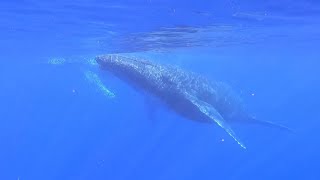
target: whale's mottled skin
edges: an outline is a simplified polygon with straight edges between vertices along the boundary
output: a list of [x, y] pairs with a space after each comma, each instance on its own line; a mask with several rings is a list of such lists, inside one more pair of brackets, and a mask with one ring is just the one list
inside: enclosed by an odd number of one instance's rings
[[[229, 125], [229, 122], [236, 121], [256, 121], [244, 109], [240, 100], [225, 83], [211, 81], [200, 75], [175, 67], [156, 63], [148, 60], [136, 59], [114, 54], [110, 55], [104, 55], [95, 57], [97, 62], [103, 70], [106, 70], [112, 73], [119, 78], [125, 81], [137, 89], [148, 93], [160, 99], [167, 107], [184, 117], [195, 121], [211, 123], [214, 122], [224, 129], [241, 147], [246, 148], [244, 144], [239, 139]], [[264, 122], [265, 124], [274, 125], [285, 129], [286, 127], [274, 124], [270, 122]]]

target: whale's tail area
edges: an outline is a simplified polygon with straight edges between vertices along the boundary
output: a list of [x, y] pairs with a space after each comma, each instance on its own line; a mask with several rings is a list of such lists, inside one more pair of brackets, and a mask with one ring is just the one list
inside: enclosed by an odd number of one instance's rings
[[247, 122], [251, 124], [255, 124], [260, 125], [267, 127], [274, 128], [286, 131], [291, 133], [295, 133], [296, 132], [292, 129], [284, 125], [275, 123], [275, 122], [260, 120], [259, 120], [254, 117], [252, 117], [248, 119]]

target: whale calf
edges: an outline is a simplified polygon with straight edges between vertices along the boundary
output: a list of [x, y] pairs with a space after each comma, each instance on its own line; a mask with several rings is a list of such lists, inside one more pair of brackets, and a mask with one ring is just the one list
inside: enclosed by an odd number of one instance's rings
[[95, 58], [102, 70], [109, 71], [117, 77], [126, 82], [136, 89], [147, 93], [159, 99], [166, 106], [184, 118], [200, 122], [209, 123], [215, 123], [226, 131], [242, 148], [247, 148], [236, 135], [228, 123], [233, 122], [246, 122], [262, 124], [291, 131], [290, 128], [267, 121], [259, 121], [249, 114], [247, 112], [241, 102], [241, 100], [232, 90], [229, 86], [221, 82], [211, 81], [201, 75], [174, 66], [156, 63], [149, 60], [132, 58], [123, 56], [116, 54], [99, 55]]

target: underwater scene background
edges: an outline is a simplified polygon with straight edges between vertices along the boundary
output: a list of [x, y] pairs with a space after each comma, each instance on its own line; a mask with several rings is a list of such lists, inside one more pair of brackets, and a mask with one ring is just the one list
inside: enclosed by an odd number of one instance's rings
[[[320, 157], [318, 151], [320, 146], [319, 135], [320, 80], [319, 76], [320, 12], [320, 2], [311, 0], [256, 1], [220, 0], [187, 1], [151, 0], [120, 0], [116, 1], [96, 0], [59, 0], [55, 1], [17, 0], [0, 2], [0, 59], [0, 148], [0, 179], [31, 180], [44, 179], [48, 180], [123, 179], [304, 179], [320, 179], [318, 164]], [[290, 133], [277, 129], [252, 124], [240, 123], [231, 124], [234, 131], [246, 145], [248, 149], [243, 149], [234, 142], [224, 130], [215, 124], [204, 124], [187, 120], [168, 110], [156, 101], [151, 100], [111, 74], [102, 72], [95, 61], [95, 57], [104, 54], [118, 54], [139, 59], [146, 59], [160, 63], [172, 65], [198, 73], [214, 81], [221, 81], [230, 85], [236, 93], [240, 95], [247, 109], [259, 119], [286, 125], [296, 132]], [[151, 111], [155, 114], [153, 119], [149, 117]]]

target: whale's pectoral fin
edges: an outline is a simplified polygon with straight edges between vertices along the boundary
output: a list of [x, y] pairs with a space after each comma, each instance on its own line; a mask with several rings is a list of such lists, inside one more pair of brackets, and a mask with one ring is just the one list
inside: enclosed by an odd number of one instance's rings
[[187, 98], [196, 106], [200, 109], [199, 110], [225, 130], [242, 148], [246, 149], [245, 145], [241, 142], [229, 125], [227, 123], [216, 109], [209, 104], [203, 101], [202, 101], [195, 97], [187, 93], [186, 94]]
[[110, 98], [114, 98], [115, 96], [116, 95], [107, 88], [106, 87], [102, 82], [98, 75], [93, 72], [89, 71], [86, 71], [85, 74], [86, 80], [87, 80], [91, 83], [95, 85], [98, 89], [99, 90], [107, 97]]

